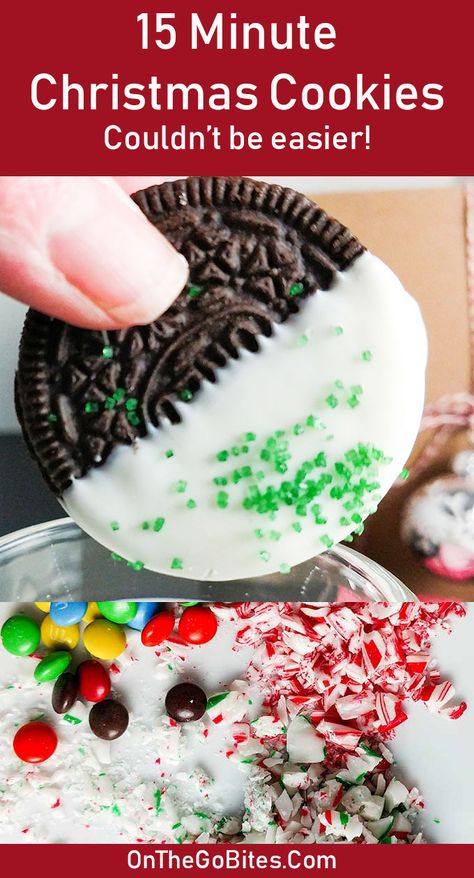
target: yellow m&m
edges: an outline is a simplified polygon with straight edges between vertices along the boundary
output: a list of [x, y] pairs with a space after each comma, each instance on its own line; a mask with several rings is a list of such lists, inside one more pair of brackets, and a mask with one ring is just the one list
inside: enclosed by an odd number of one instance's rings
[[85, 629], [83, 635], [83, 642], [85, 647], [91, 655], [97, 658], [105, 660], [112, 660], [122, 653], [126, 646], [126, 638], [121, 626], [102, 618], [92, 621]]
[[80, 637], [80, 629], [79, 624], [66, 627], [59, 626], [53, 622], [49, 614], [46, 615], [41, 624], [41, 639], [44, 645], [48, 648], [59, 646], [65, 646], [71, 651], [78, 645]]
[[101, 617], [101, 612], [96, 602], [89, 602], [87, 608], [86, 612], [82, 620], [86, 624], [88, 624], [94, 620]]
[[35, 602], [35, 606], [45, 613], [49, 613], [50, 607], [50, 603], [52, 602]]

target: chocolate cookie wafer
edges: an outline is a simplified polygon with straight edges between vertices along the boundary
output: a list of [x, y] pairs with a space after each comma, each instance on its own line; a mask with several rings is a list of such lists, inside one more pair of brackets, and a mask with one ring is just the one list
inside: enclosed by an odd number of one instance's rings
[[51, 488], [78, 523], [128, 563], [199, 579], [230, 579], [288, 569], [360, 528], [402, 466], [415, 436], [423, 397], [424, 332], [417, 308], [392, 273], [364, 248], [348, 230], [308, 199], [290, 190], [240, 178], [191, 178], [154, 187], [133, 196], [147, 217], [189, 261], [189, 283], [169, 310], [154, 324], [106, 333], [82, 330], [32, 311], [28, 313], [22, 338], [17, 383], [17, 407], [26, 440]]

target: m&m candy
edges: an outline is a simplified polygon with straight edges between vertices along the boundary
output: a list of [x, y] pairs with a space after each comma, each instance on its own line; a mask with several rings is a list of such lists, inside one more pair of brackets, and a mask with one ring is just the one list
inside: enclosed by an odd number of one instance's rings
[[216, 616], [210, 608], [201, 606], [194, 606], [185, 609], [179, 621], [178, 628], [178, 633], [185, 642], [190, 645], [198, 645], [206, 643], [213, 639], [216, 633], [218, 625]]
[[35, 602], [35, 606], [45, 613], [49, 613], [51, 602]]
[[98, 602], [98, 607], [103, 616], [110, 621], [120, 624], [126, 624], [132, 620], [135, 616], [137, 611], [137, 603], [129, 601], [122, 600], [120, 601], [112, 601]]
[[107, 699], [95, 704], [92, 708], [89, 715], [89, 725], [94, 735], [104, 740], [111, 741], [116, 739], [123, 735], [127, 728], [129, 723], [129, 715], [127, 709], [120, 703], [112, 699]]
[[70, 709], [74, 706], [78, 696], [79, 687], [77, 678], [75, 674], [69, 672], [65, 672], [58, 677], [54, 685], [52, 696], [52, 706], [55, 712], [59, 714], [63, 714], [68, 713]]
[[27, 763], [42, 763], [51, 757], [55, 751], [57, 746], [57, 737], [53, 728], [45, 722], [39, 721], [35, 721], [26, 724], [19, 729], [16, 733], [13, 742], [13, 749], [18, 758]]
[[111, 660], [117, 657], [122, 653], [126, 646], [126, 640], [124, 632], [120, 626], [104, 618], [93, 620], [85, 629], [83, 635], [83, 643], [88, 652], [94, 657], [105, 660]]
[[79, 665], [77, 673], [80, 695], [86, 700], [90, 702], [99, 702], [106, 698], [110, 691], [111, 687], [110, 677], [107, 670], [97, 660], [86, 660]]
[[97, 603], [95, 602], [89, 602], [87, 606], [86, 612], [82, 620], [86, 624], [88, 624], [101, 616], [101, 613]]
[[137, 603], [137, 610], [135, 616], [128, 622], [128, 626], [136, 630], [142, 631], [145, 626], [154, 615], [158, 612], [160, 606], [159, 602], [147, 601]]
[[52, 602], [49, 611], [52, 620], [57, 626], [66, 627], [76, 624], [82, 620], [87, 610], [87, 602]]
[[66, 671], [70, 664], [72, 659], [70, 653], [63, 651], [57, 651], [50, 654], [43, 658], [36, 667], [34, 672], [34, 676], [37, 682], [44, 682], [54, 680]]
[[78, 645], [80, 638], [80, 628], [78, 624], [71, 625], [66, 627], [60, 626], [54, 623], [49, 613], [44, 618], [41, 624], [41, 640], [47, 648], [52, 648], [62, 646], [72, 650]]
[[9, 618], [3, 625], [1, 629], [0, 635], [5, 649], [12, 654], [18, 656], [28, 656], [35, 652], [39, 645], [40, 641], [40, 631], [39, 627], [35, 621], [27, 616], [16, 615]]
[[141, 633], [141, 638], [143, 645], [150, 647], [156, 646], [160, 644], [168, 638], [172, 632], [174, 627], [175, 621], [174, 613], [170, 611], [163, 611], [152, 617], [143, 629]]
[[207, 704], [207, 696], [201, 688], [192, 683], [178, 684], [168, 691], [165, 701], [165, 707], [169, 716], [177, 722], [181, 723], [185, 723], [199, 720], [205, 712]]

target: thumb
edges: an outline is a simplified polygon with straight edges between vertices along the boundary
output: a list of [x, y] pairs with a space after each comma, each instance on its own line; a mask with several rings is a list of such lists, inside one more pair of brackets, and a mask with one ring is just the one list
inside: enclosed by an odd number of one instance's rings
[[107, 177], [0, 177], [0, 289], [34, 308], [82, 327], [110, 329], [151, 322], [167, 309], [185, 285], [187, 277], [187, 263], [148, 221], [115, 180]]

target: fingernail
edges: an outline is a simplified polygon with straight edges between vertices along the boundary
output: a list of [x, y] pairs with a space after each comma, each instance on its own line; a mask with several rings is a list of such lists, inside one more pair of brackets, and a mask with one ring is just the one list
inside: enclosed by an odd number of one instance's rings
[[105, 313], [119, 326], [147, 323], [155, 319], [168, 308], [183, 288], [189, 275], [186, 261], [138, 210], [131, 209], [118, 184], [111, 185], [100, 178], [83, 178], [84, 182], [76, 191], [76, 197], [72, 203], [55, 215], [48, 231], [48, 249], [55, 268], [95, 306]]

